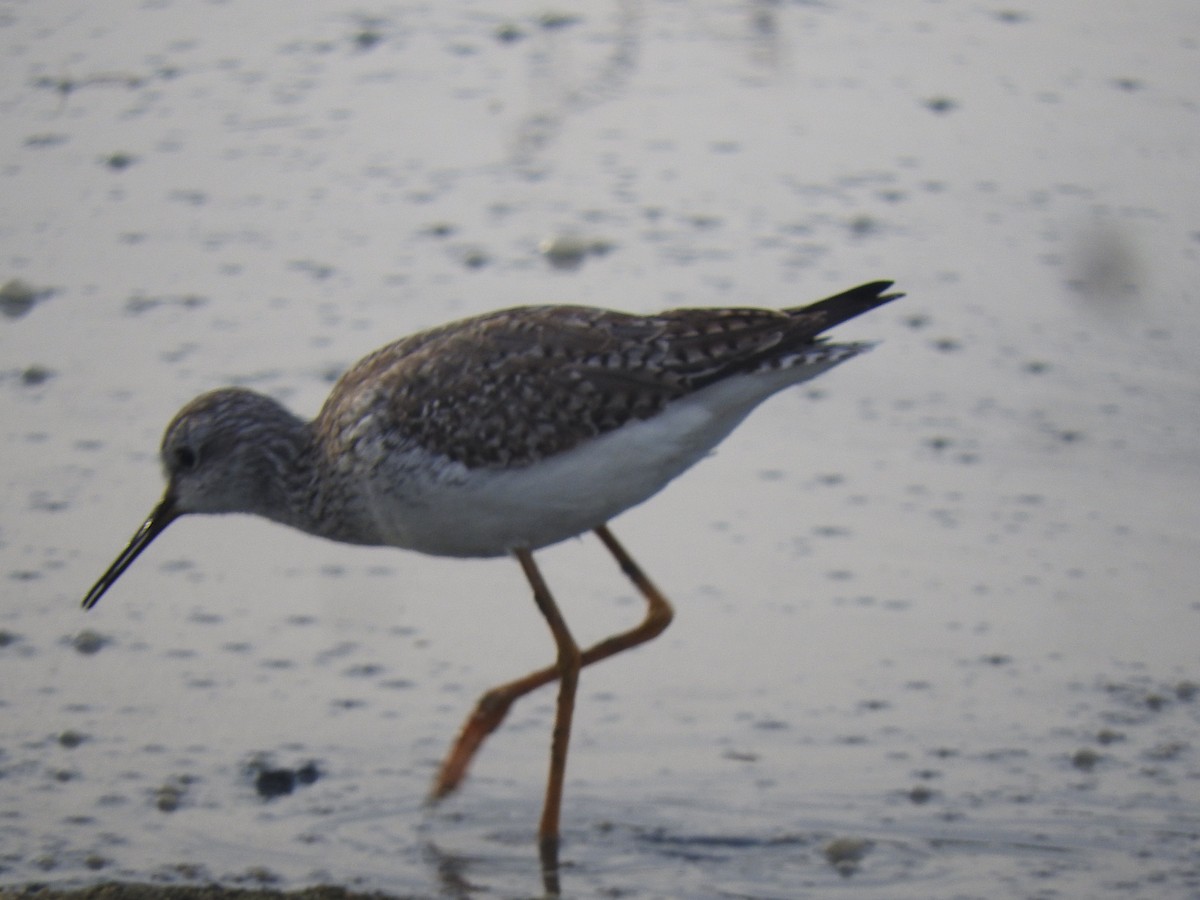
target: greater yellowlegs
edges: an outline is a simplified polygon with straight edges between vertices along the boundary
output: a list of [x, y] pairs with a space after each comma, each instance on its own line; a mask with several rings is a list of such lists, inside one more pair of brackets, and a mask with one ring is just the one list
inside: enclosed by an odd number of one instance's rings
[[[475, 753], [518, 698], [545, 684], [560, 681], [550, 768], [539, 833], [544, 860], [556, 860], [563, 781], [579, 669], [656, 637], [671, 622], [672, 607], [608, 530], [607, 520], [650, 497], [710, 452], [758, 404], [783, 388], [803, 382], [868, 349], [869, 343], [829, 343], [818, 336], [829, 328], [899, 297], [876, 281], [807, 306], [783, 310], [687, 308], [644, 316], [576, 306], [524, 306], [459, 321], [399, 340], [366, 357], [340, 378], [314, 421], [303, 421], [270, 397], [245, 389], [225, 388], [201, 395], [183, 407], [166, 429], [160, 452], [168, 485], [163, 498], [82, 602], [90, 609], [158, 534], [182, 514], [248, 512], [339, 542], [397, 547], [453, 557], [516, 556], [557, 644], [557, 662], [482, 695], [438, 773], [431, 796], [442, 797], [459, 786]], [[640, 625], [583, 650], [575, 643], [534, 561], [533, 551], [592, 529], [648, 603]]]

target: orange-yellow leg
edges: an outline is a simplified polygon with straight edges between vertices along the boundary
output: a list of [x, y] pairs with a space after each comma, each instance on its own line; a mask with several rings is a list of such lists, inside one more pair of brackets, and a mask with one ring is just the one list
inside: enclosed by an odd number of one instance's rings
[[552, 741], [549, 775], [539, 831], [543, 862], [549, 870], [556, 869], [560, 814], [566, 763], [578, 678], [582, 663], [582, 656], [529, 550], [516, 550], [515, 555], [532, 587], [535, 601], [550, 628], [558, 650], [557, 665], [560, 685]]
[[[485, 740], [502, 722], [515, 700], [560, 678], [560, 666], [555, 664], [490, 690], [480, 698], [443, 763], [431, 792], [431, 799], [436, 800], [454, 791], [461, 783], [474, 756]], [[606, 526], [599, 526], [594, 532], [616, 559], [621, 568], [647, 601], [647, 612], [642, 622], [634, 628], [601, 641], [581, 653], [581, 666], [587, 666], [648, 641], [659, 635], [672, 620], [673, 611], [669, 602], [645, 575], [611, 533]]]

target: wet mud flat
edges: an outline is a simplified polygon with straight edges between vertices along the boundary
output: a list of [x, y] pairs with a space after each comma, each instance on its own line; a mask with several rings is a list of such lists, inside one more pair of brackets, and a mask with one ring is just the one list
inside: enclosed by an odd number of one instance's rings
[[[1144, 7], [1079, 0], [1030, 10], [959, 3], [578, 3], [568, 13], [487, 3], [401, 4], [373, 15], [335, 4], [25, 1], [0, 12], [3, 220], [0, 296], [0, 883], [6, 897], [63, 890], [183, 893], [313, 889], [318, 896], [528, 896], [541, 892], [534, 837], [553, 712], [552, 694], [530, 696], [489, 741], [462, 792], [431, 813], [423, 801], [446, 745], [483, 689], [550, 662], [552, 646], [512, 562], [459, 562], [334, 546], [240, 518], [180, 523], [99, 608], [84, 615], [78, 601], [161, 490], [155, 451], [166, 418], [196, 393], [233, 382], [269, 392], [311, 416], [343, 367], [386, 341], [456, 317], [522, 303], [583, 303], [650, 311], [679, 305], [796, 305], [873, 278], [891, 278], [909, 296], [844, 335], [882, 343], [860, 360], [763, 406], [708, 461], [612, 528], [678, 609], [675, 623], [653, 645], [583, 676], [564, 810], [564, 895], [629, 897], [1140, 898], [1200, 897], [1200, 598], [1198, 228], [1190, 185], [1200, 165], [1194, 1]], [[580, 640], [598, 639], [638, 620], [642, 607], [599, 548], [584, 539], [545, 552], [546, 576]]]
[[383, 900], [392, 896], [378, 893], [355, 893], [338, 887], [324, 886], [291, 891], [240, 888], [217, 885], [193, 886], [179, 886], [130, 883], [107, 883], [67, 891], [38, 886], [29, 886], [18, 889], [0, 888], [0, 900], [280, 900], [287, 897], [296, 900]]

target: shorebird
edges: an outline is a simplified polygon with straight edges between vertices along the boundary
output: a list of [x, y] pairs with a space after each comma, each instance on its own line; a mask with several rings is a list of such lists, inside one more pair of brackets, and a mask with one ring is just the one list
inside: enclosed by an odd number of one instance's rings
[[[437, 773], [430, 797], [439, 799], [459, 786], [475, 753], [518, 698], [547, 683], [559, 682], [549, 775], [538, 834], [544, 863], [556, 867], [563, 782], [578, 675], [583, 667], [655, 638], [671, 622], [673, 608], [608, 529], [609, 519], [649, 498], [711, 451], [761, 402], [784, 388], [806, 381], [870, 348], [867, 342], [832, 343], [819, 336], [829, 328], [901, 296], [880, 280], [806, 306], [791, 309], [685, 308], [645, 316], [578, 306], [525, 306], [469, 318], [397, 340], [364, 358], [339, 379], [314, 421], [304, 421], [267, 396], [241, 388], [224, 388], [201, 395], [184, 406], [166, 428], [159, 453], [168, 485], [162, 499], [82, 602], [89, 610], [167, 525], [187, 513], [250, 513], [335, 541], [364, 545], [385, 545], [450, 557], [516, 557], [557, 646], [557, 662], [483, 694]], [[534, 561], [533, 552], [590, 530], [595, 533], [648, 603], [642, 623], [585, 649], [577, 645]]]

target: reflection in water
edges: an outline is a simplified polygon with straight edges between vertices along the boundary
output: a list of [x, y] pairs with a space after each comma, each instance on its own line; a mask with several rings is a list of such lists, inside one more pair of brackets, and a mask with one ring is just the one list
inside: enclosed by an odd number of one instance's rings
[[778, 71], [782, 60], [784, 50], [778, 15], [780, 0], [750, 0], [748, 7], [748, 22], [747, 37], [750, 49], [750, 59], [773, 73]]
[[468, 871], [472, 864], [472, 860], [464, 855], [443, 851], [436, 843], [429, 841], [423, 845], [424, 859], [430, 866], [444, 897], [451, 898], [469, 898], [473, 893], [487, 892], [488, 888], [482, 884], [473, 883], [468, 877]]
[[[636, 70], [642, 37], [643, 4], [637, 0], [621, 0], [616, 5], [614, 31], [604, 42], [606, 53], [594, 63], [579, 58], [586, 45], [575, 38], [577, 19], [543, 21], [534, 38], [535, 45], [527, 54], [529, 65], [528, 82], [532, 108], [517, 127], [512, 164], [530, 177], [539, 173], [538, 158], [558, 136], [568, 115], [577, 115], [601, 103], [619, 97]], [[596, 37], [588, 34], [589, 42]]]

